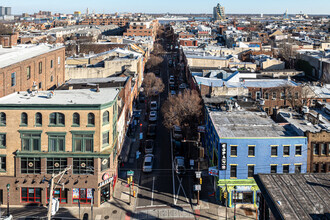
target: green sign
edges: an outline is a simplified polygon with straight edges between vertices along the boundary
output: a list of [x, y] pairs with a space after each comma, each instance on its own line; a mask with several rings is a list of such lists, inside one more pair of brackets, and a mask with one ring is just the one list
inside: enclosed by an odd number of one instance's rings
[[134, 175], [134, 171], [130, 170], [131, 171], [127, 171], [127, 176], [133, 176]]

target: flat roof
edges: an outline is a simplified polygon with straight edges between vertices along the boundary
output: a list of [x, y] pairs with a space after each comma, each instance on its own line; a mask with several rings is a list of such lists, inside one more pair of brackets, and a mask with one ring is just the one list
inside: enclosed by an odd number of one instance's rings
[[0, 48], [0, 68], [3, 68], [28, 59], [47, 53], [53, 51], [63, 48], [65, 47], [56, 45], [55, 46], [46, 44], [40, 44], [38, 45], [20, 45], [10, 48]]
[[329, 218], [330, 204], [330, 173], [311, 173], [309, 174], [259, 174], [254, 177], [266, 201], [273, 214], [276, 219], [304, 220], [305, 219], [327, 219], [326, 214]]
[[218, 133], [220, 138], [231, 137], [273, 137], [290, 136], [284, 127], [277, 124], [267, 116], [266, 112], [254, 112], [243, 109], [242, 110], [224, 111], [210, 111], [209, 114]]
[[115, 88], [100, 88], [100, 92], [96, 92], [96, 89], [88, 89], [66, 90], [55, 90], [52, 98], [46, 98], [50, 91], [40, 91], [33, 96], [27, 92], [13, 93], [4, 97], [0, 98], [0, 108], [7, 105], [13, 106], [28, 105], [44, 105], [48, 106], [61, 105], [69, 106], [80, 105], [100, 105], [108, 103], [114, 101], [118, 94], [121, 89]]
[[294, 82], [290, 80], [284, 79], [251, 79], [247, 80], [244, 80], [244, 84], [242, 84], [246, 87], [250, 87], [265, 88], [269, 88], [285, 86], [296, 86], [298, 85]]

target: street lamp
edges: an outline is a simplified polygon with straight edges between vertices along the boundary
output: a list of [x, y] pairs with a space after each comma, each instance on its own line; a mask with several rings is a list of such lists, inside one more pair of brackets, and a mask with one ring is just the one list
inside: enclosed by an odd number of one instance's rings
[[9, 193], [10, 185], [9, 182], [6, 186], [7, 190], [7, 216], [11, 215], [9, 213]]

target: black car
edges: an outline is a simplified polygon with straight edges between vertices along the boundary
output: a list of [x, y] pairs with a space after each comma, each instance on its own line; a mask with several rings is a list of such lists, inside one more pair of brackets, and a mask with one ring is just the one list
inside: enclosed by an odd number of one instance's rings
[[149, 124], [147, 130], [147, 137], [154, 138], [155, 138], [156, 134], [156, 130], [157, 126], [156, 124]]

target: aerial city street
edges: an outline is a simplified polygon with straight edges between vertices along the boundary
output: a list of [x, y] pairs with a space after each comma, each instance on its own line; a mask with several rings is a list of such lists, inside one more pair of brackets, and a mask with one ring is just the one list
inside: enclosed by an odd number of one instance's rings
[[154, 219], [273, 220], [330, 219], [330, 2], [323, 0], [308, 2], [295, 0], [287, 1], [204, 1], [190, 0], [158, 2], [144, 0], [119, 2], [100, 0], [92, 1], [80, 0], [49, 2], [40, 0], [14, 1], [5, 0], [0, 7], [0, 220], [24, 219], [33, 220], [74, 220], [121, 220]]

